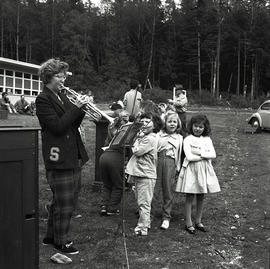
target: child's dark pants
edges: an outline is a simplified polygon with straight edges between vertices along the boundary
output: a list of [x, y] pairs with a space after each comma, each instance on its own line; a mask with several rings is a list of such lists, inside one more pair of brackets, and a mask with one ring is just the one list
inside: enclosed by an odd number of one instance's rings
[[176, 173], [175, 161], [173, 158], [166, 156], [166, 151], [161, 151], [158, 155], [157, 180], [154, 193], [154, 197], [152, 203], [152, 208], [154, 216], [158, 212], [160, 201], [161, 196], [162, 198], [162, 216], [163, 220], [168, 219], [166, 220], [171, 220], [171, 210], [172, 210], [176, 178], [175, 179]]
[[123, 155], [120, 151], [114, 150], [116, 151], [110, 150], [112, 151], [105, 151], [101, 156], [99, 161], [100, 167], [101, 177], [103, 181], [104, 186], [103, 190], [102, 203], [110, 210], [117, 209], [121, 201], [122, 196], [123, 164]]

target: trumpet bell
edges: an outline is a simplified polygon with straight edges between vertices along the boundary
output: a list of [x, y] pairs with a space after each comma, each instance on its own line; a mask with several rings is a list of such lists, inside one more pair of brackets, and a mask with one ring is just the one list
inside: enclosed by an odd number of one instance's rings
[[[115, 122], [114, 121], [114, 118], [111, 117], [104, 112], [97, 108], [89, 99], [88, 103], [84, 106], [83, 105], [82, 109], [86, 114], [89, 117], [93, 120], [98, 122], [99, 121], [103, 118], [104, 118], [107, 120], [111, 123]], [[75, 104], [76, 99], [81, 95], [75, 91], [67, 87], [64, 87], [62, 84], [62, 89], [65, 90], [65, 93], [67, 97], [70, 101], [71, 103]]]

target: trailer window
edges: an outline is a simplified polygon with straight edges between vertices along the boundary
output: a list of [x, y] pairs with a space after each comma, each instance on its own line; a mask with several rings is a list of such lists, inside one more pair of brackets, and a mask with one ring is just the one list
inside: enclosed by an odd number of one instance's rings
[[13, 78], [7, 77], [6, 78], [6, 86], [11, 87], [13, 87]]
[[23, 76], [22, 72], [15, 72], [15, 76], [18, 77], [22, 77]]
[[6, 70], [6, 75], [9, 76], [13, 76], [13, 71], [9, 70]]
[[24, 90], [24, 95], [31, 95], [31, 92], [28, 90]]
[[22, 79], [16, 78], [15, 79], [15, 87], [20, 88], [22, 88]]
[[24, 82], [24, 88], [30, 89], [31, 88], [31, 84], [30, 80], [25, 79]]

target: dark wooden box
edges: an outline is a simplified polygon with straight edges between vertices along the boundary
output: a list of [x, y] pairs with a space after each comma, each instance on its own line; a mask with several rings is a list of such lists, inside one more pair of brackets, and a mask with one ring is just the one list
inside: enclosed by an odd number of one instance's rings
[[39, 264], [38, 207], [38, 129], [28, 128], [6, 128], [0, 127], [0, 185], [1, 183], [0, 192], [0, 268], [7, 269], [29, 269], [38, 268]]
[[0, 119], [7, 119], [8, 117], [8, 111], [6, 110], [0, 109]]

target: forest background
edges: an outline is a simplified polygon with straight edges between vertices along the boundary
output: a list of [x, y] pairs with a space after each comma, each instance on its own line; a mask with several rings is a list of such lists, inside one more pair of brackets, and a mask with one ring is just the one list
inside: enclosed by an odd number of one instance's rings
[[145, 99], [150, 98], [154, 101], [161, 102], [172, 96], [172, 89], [175, 84], [182, 84], [187, 90], [191, 101], [207, 105], [221, 104], [242, 107], [256, 106], [265, 99], [270, 89], [270, 1], [262, 0], [183, 0], [176, 3], [172, 0], [101, 0], [100, 6], [94, 5], [90, 0], [0, 0], [0, 56], [33, 63], [40, 64], [52, 57], [58, 57], [70, 63], [70, 70], [73, 74], [66, 83], [75, 90], [92, 91], [97, 101], [109, 101], [121, 99], [128, 88], [128, 83], [131, 78], [139, 79], [143, 86]]

